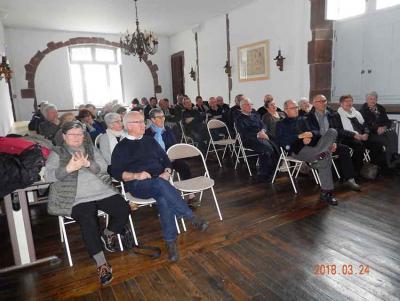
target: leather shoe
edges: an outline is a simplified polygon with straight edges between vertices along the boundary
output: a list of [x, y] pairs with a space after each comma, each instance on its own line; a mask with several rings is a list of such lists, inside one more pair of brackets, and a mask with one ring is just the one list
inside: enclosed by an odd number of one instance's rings
[[355, 182], [354, 178], [348, 180], [343, 183], [346, 187], [354, 191], [361, 191], [361, 189], [360, 185]]
[[331, 192], [321, 192], [320, 196], [320, 200], [322, 201], [326, 201], [329, 205], [336, 206], [338, 205], [338, 203], [336, 199], [333, 196]]
[[169, 241], [171, 242], [166, 242], [168, 255], [168, 259], [172, 262], [174, 262], [178, 261], [179, 257], [178, 249], [176, 243], [176, 241]]
[[209, 224], [206, 220], [197, 218], [195, 218], [192, 222], [193, 227], [201, 232], [202, 232], [206, 231], [209, 225]]

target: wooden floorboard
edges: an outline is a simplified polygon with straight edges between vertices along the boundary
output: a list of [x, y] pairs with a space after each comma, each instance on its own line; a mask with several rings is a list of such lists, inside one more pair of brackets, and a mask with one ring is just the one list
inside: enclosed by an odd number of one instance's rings
[[[99, 285], [92, 260], [88, 257], [77, 225], [67, 226], [74, 267], [68, 266], [64, 249], [59, 236], [57, 218], [46, 215], [45, 205], [31, 206], [31, 218], [38, 258], [55, 254], [63, 260], [59, 265], [43, 265], [22, 271], [0, 275], [0, 300], [55, 300], [59, 299], [84, 300], [270, 300], [400, 300], [400, 177], [379, 177], [376, 181], [362, 182], [362, 193], [349, 191], [337, 184], [336, 194], [340, 203], [338, 207], [330, 207], [318, 201], [318, 188], [310, 178], [303, 177], [298, 180], [300, 194], [294, 195], [287, 177], [280, 177], [275, 185], [256, 182], [248, 176], [245, 166], [240, 166], [237, 172], [228, 164], [220, 169], [214, 161], [209, 166], [211, 174], [216, 181], [215, 189], [224, 219], [219, 221], [211, 193], [206, 192], [198, 213], [210, 220], [210, 229], [204, 233], [198, 233], [188, 225], [188, 231], [179, 235], [180, 262], [172, 264], [167, 261], [156, 208], [142, 208], [132, 215], [140, 243], [160, 246], [163, 252], [161, 258], [154, 260], [136, 255], [128, 251], [105, 255], [113, 267], [114, 275], [113, 283], [103, 288]], [[13, 264], [6, 217], [0, 216], [1, 251], [0, 268]], [[316, 274], [316, 267], [329, 265], [329, 269], [336, 268], [336, 274], [327, 268], [324, 274]], [[369, 266], [369, 273], [361, 274], [360, 265]], [[349, 267], [354, 271], [349, 275]]]

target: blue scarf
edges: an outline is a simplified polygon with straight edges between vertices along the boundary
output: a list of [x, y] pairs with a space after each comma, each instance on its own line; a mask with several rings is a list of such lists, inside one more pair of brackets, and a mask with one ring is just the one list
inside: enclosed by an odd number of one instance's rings
[[165, 144], [162, 137], [162, 133], [166, 130], [164, 128], [160, 128], [156, 126], [153, 124], [151, 124], [151, 128], [155, 134], [154, 137], [155, 139], [159, 144], [164, 151], [165, 151]]

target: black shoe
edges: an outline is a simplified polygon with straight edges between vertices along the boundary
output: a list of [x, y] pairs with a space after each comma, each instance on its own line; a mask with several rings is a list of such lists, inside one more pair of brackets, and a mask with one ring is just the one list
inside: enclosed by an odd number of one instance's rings
[[338, 203], [336, 199], [333, 196], [331, 192], [321, 192], [320, 196], [320, 200], [322, 201], [326, 201], [329, 205], [336, 206], [338, 205]]
[[353, 179], [349, 179], [342, 184], [344, 185], [348, 188], [354, 191], [361, 191], [361, 189], [360, 185], [359, 185], [355, 182], [354, 177]]
[[112, 270], [111, 266], [107, 263], [105, 263], [97, 268], [97, 273], [101, 284], [104, 285], [105, 285], [111, 282], [113, 278], [112, 274]]
[[172, 262], [177, 262], [179, 259], [179, 255], [176, 243], [176, 241], [172, 241], [170, 242], [166, 242], [168, 255], [168, 259]]
[[114, 252], [118, 251], [118, 249], [115, 245], [115, 243], [117, 240], [117, 236], [116, 234], [108, 235], [104, 234], [104, 231], [101, 235], [101, 239], [103, 243], [104, 247], [104, 249], [108, 251], [109, 252]]
[[202, 232], [206, 231], [209, 225], [209, 224], [206, 220], [197, 218], [196, 218], [192, 221], [192, 225], [193, 225], [195, 229], [200, 230], [198, 231]]
[[192, 198], [188, 200], [188, 204], [189, 208], [194, 209], [196, 209], [200, 207], [201, 205], [201, 201], [196, 199], [197, 198]]

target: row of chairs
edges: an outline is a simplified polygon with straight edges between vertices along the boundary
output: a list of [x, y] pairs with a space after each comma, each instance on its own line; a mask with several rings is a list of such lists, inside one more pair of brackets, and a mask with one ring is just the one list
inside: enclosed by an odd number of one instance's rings
[[[175, 182], [172, 175], [170, 180], [172, 185], [181, 192], [183, 198], [188, 193], [200, 193], [200, 201], [205, 190], [211, 190], [219, 218], [221, 221], [223, 218], [214, 189], [215, 181], [211, 178], [203, 155], [199, 149], [192, 145], [181, 143], [173, 146], [166, 152], [171, 160], [183, 159], [187, 158], [200, 157], [204, 170], [204, 175], [185, 180], [180, 180], [179, 174], [176, 174], [177, 179]], [[64, 242], [67, 254], [69, 265], [73, 266], [67, 233], [65, 226], [76, 222], [69, 216], [60, 216], [59, 219], [61, 242]], [[134, 197], [131, 193], [125, 191], [124, 183], [118, 182], [122, 194], [126, 201], [134, 204], [139, 207], [150, 206], [150, 207], [156, 204], [156, 200], [152, 198], [148, 199], [142, 199]], [[138, 245], [138, 241], [131, 215], [129, 215], [129, 225], [134, 238], [135, 245]], [[108, 223], [108, 215], [100, 210], [97, 216], [105, 218], [106, 226]], [[120, 235], [118, 235], [118, 240], [121, 251], [123, 247]], [[175, 221], [178, 233], [181, 233], [177, 219], [175, 216]], [[185, 232], [186, 230], [186, 226], [183, 219], [181, 219], [182, 226]]]

